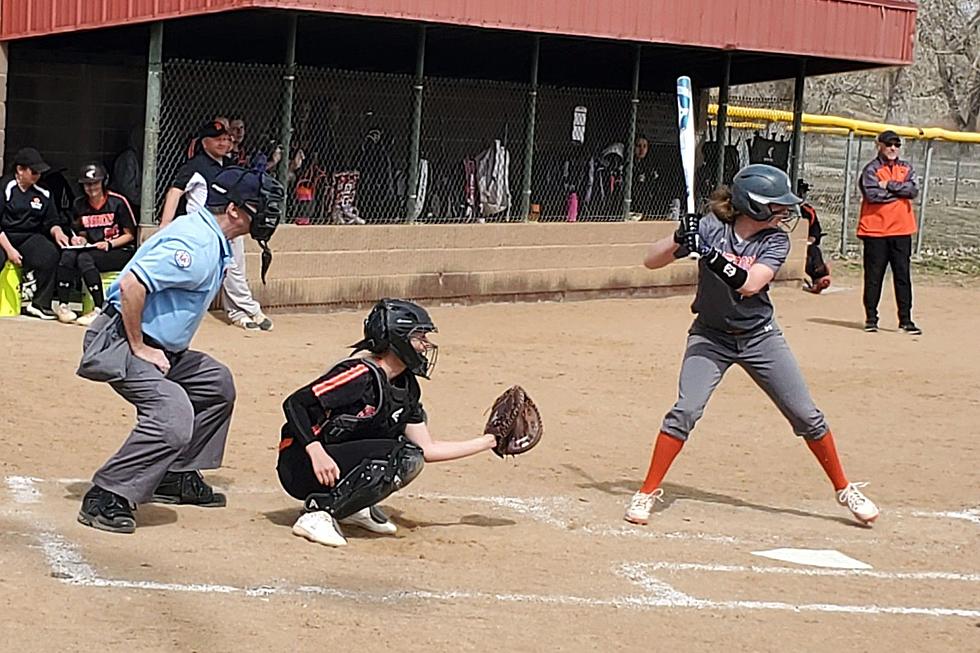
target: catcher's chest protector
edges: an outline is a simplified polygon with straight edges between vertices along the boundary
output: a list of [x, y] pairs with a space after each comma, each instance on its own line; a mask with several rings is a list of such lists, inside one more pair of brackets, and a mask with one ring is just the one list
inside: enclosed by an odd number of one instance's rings
[[[354, 440], [378, 438], [392, 438], [400, 436], [404, 427], [402, 416], [406, 407], [396, 405], [391, 396], [394, 390], [388, 380], [383, 369], [370, 359], [356, 359], [359, 364], [364, 364], [370, 371], [376, 399], [371, 411], [361, 411], [369, 414], [356, 415], [352, 414], [329, 414], [321, 428], [325, 444], [333, 444]], [[404, 391], [407, 401], [418, 401], [418, 393], [415, 392], [410, 378]], [[352, 359], [347, 359], [338, 363], [336, 367]]]

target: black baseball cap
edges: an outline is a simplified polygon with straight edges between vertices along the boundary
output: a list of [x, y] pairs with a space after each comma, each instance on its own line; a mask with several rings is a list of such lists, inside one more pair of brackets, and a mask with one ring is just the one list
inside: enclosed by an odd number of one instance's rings
[[901, 145], [902, 143], [901, 137], [893, 130], [886, 130], [879, 134], [877, 138], [877, 142], [888, 145]]
[[213, 138], [222, 136], [228, 133], [226, 127], [222, 122], [215, 120], [202, 124], [197, 133], [197, 138]]
[[29, 168], [36, 173], [43, 174], [52, 168], [44, 161], [37, 149], [30, 147], [25, 147], [17, 151], [14, 158], [14, 165]]

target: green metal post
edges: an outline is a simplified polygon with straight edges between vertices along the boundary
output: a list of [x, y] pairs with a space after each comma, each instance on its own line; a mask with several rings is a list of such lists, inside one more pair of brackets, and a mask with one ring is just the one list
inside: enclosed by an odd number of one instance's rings
[[151, 25], [148, 58], [146, 101], [144, 129], [144, 143], [142, 168], [140, 225], [151, 225], [155, 223], [156, 201], [157, 154], [158, 149], [161, 99], [163, 33], [163, 22], [156, 22]]
[[716, 140], [719, 148], [716, 172], [716, 186], [720, 186], [724, 183], [725, 155], [725, 149], [727, 141], [726, 132], [729, 95], [732, 54], [726, 52], [722, 84], [719, 90], [719, 96], [717, 118]]
[[[285, 63], [286, 67], [283, 79], [283, 95], [279, 142], [282, 148], [282, 156], [277, 168], [277, 178], [284, 187], [288, 187], [288, 176], [289, 164], [292, 157], [291, 149], [292, 121], [296, 75], [297, 14], [293, 11], [289, 16], [287, 32]], [[285, 215], [288, 208], [288, 192], [283, 209]]]
[[634, 169], [636, 130], [636, 125], [639, 101], [639, 84], [642, 46], [637, 44], [634, 51], [634, 65], [632, 85], [632, 94], [630, 112], [630, 119], [627, 148], [624, 154], [626, 162], [624, 185], [623, 220], [629, 219], [632, 207], [632, 186]]
[[801, 171], [801, 149], [803, 138], [802, 121], [805, 79], [806, 60], [801, 58], [799, 64], [794, 91], [792, 146], [792, 152], [790, 168], [790, 177], [792, 186], [794, 190]]
[[406, 222], [412, 222], [415, 218], [418, 195], [419, 164], [424, 82], [424, 66], [427, 29], [425, 25], [420, 25], [418, 30], [415, 75], [415, 82], [413, 86], [414, 101], [409, 158], [408, 193], [406, 209]]
[[540, 35], [534, 35], [533, 42], [529, 97], [525, 140], [524, 173], [520, 214], [520, 219], [526, 221], [530, 214], [533, 158], [536, 121], [536, 104], [538, 88], [538, 78], [540, 47]]

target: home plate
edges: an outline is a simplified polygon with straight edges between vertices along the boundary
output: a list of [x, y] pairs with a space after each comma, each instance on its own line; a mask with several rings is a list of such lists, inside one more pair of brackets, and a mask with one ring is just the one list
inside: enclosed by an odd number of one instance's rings
[[754, 555], [796, 564], [826, 568], [845, 569], [872, 569], [871, 565], [850, 557], [836, 550], [821, 549], [780, 548], [764, 551], [751, 552]]

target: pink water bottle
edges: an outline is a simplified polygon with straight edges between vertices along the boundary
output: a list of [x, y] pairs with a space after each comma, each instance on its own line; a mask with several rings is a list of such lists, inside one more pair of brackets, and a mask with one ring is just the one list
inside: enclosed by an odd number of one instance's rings
[[568, 197], [567, 206], [567, 211], [566, 213], [568, 222], [577, 222], [578, 206], [578, 199], [577, 192], [571, 192]]

